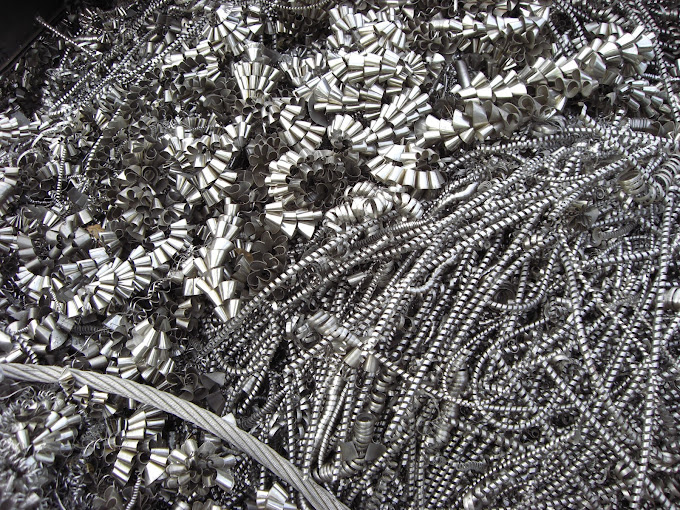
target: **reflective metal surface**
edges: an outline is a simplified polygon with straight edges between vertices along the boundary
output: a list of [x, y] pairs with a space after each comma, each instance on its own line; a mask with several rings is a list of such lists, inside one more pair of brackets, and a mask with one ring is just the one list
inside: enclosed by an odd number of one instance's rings
[[[680, 169], [680, 16], [673, 2], [550, 0], [411, 1], [341, 2], [154, 0], [121, 4], [110, 10], [86, 6], [42, 37], [0, 82], [0, 372], [9, 374], [0, 385], [0, 445], [8, 454], [0, 464], [0, 507], [37, 508], [305, 509], [310, 508], [674, 508], [679, 504], [678, 465], [680, 285], [678, 267], [678, 180]], [[82, 383], [86, 374], [109, 376], [105, 388]], [[225, 419], [241, 436], [218, 432]], [[135, 388], [155, 392], [136, 401]]]

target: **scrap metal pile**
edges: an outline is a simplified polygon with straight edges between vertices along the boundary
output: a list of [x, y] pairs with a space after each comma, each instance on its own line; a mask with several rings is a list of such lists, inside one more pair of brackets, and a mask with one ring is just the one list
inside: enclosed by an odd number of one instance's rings
[[680, 506], [680, 232], [678, 228], [680, 159], [680, 12], [673, 1], [535, 0], [355, 0], [226, 2], [210, 0], [121, 1], [110, 11], [86, 4], [44, 34], [0, 80], [0, 429], [0, 509], [213, 509], [674, 508]]

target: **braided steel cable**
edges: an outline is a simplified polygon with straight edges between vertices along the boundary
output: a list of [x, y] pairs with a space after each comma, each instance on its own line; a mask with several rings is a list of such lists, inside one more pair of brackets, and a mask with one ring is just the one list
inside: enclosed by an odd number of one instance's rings
[[65, 376], [72, 374], [77, 382], [105, 392], [129, 398], [176, 416], [198, 426], [233, 445], [267, 468], [298, 490], [318, 510], [344, 510], [348, 508], [310, 478], [302, 474], [299, 469], [283, 458], [271, 448], [228, 421], [207, 410], [180, 398], [139, 383], [107, 375], [55, 366], [24, 365], [13, 363], [2, 364], [1, 371], [4, 376], [12, 379], [30, 382], [57, 383]]

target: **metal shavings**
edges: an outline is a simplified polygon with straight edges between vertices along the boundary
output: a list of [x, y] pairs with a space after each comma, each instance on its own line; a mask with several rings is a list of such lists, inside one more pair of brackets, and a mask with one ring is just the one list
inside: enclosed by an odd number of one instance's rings
[[7, 456], [0, 468], [0, 503], [18, 508], [175, 508], [184, 510], [350, 508], [674, 508], [680, 504], [678, 437], [680, 294], [678, 217], [680, 162], [680, 52], [677, 7], [671, 2], [553, 0], [405, 1], [270, 1], [226, 3], [209, 0], [149, 0], [121, 3], [110, 10], [85, 6], [45, 32], [0, 82], [0, 369], [0, 441]]

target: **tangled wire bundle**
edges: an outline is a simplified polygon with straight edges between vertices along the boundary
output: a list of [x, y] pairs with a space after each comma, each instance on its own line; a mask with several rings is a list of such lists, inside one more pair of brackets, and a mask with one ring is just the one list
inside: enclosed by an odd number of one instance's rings
[[680, 165], [680, 14], [673, 1], [491, 0], [436, 2], [429, 0], [219, 2], [214, 0], [121, 1], [111, 11], [84, 4], [54, 27], [39, 19], [45, 32], [0, 81], [0, 373], [0, 508], [220, 510], [507, 508], [677, 508], [680, 504], [680, 289], [678, 216]]

